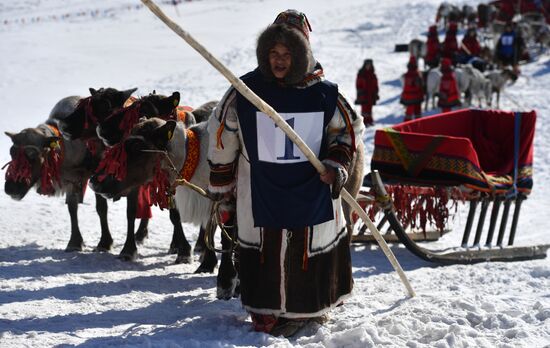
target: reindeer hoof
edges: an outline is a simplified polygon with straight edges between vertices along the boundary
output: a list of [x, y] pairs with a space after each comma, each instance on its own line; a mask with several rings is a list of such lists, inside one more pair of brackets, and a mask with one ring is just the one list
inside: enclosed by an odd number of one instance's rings
[[229, 300], [234, 297], [239, 297], [237, 296], [239, 295], [235, 296], [237, 287], [239, 282], [237, 278], [232, 278], [227, 286], [219, 285], [217, 287], [217, 295], [216, 297], [221, 300]]
[[179, 255], [179, 253], [175, 261], [175, 264], [180, 264], [184, 263], [185, 264], [189, 264], [192, 262], [192, 258], [191, 255]]
[[135, 237], [136, 243], [140, 244], [144, 244], [143, 243], [146, 238], [148, 238], [148, 230], [149, 229], [145, 228], [142, 230], [138, 231], [135, 235]]
[[137, 252], [130, 253], [122, 252], [121, 252], [119, 256], [117, 258], [123, 261], [130, 262], [132, 262], [136, 260], [137, 258]]
[[84, 244], [82, 241], [78, 242], [69, 241], [69, 242], [65, 249], [66, 252], [82, 251], [84, 246]]
[[95, 252], [108, 252], [110, 251], [113, 244], [113, 240], [111, 239], [107, 239], [105, 240], [101, 239], [97, 246], [92, 250]]
[[215, 266], [209, 266], [211, 265], [203, 266], [205, 265], [200, 265], [194, 273], [196, 274], [205, 273], [213, 273], [214, 271]]
[[197, 254], [201, 254], [202, 255], [205, 248], [204, 243], [201, 243], [197, 242], [194, 247], [193, 249], [193, 253]]
[[95, 252], [110, 252], [111, 248], [110, 246], [103, 246], [99, 245], [97, 246], [92, 250]]

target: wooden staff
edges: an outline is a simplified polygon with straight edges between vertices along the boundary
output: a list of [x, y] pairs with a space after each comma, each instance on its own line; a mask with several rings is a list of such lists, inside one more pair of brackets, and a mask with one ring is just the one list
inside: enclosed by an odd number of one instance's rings
[[[288, 124], [284, 120], [274, 109], [260, 98], [218, 60], [204, 47], [199, 43], [188, 33], [164, 14], [160, 8], [151, 0], [141, 0], [143, 4], [149, 8], [155, 15], [199, 53], [233, 85], [235, 89], [251, 102], [255, 106], [271, 118], [275, 123], [297, 146], [321, 175], [326, 174], [326, 169], [324, 165]], [[399, 276], [408, 291], [409, 296], [414, 297], [415, 293], [405, 275], [403, 270], [389, 247], [375, 226], [366, 213], [346, 190], [342, 188], [341, 195], [342, 197], [358, 215], [368, 227]]]

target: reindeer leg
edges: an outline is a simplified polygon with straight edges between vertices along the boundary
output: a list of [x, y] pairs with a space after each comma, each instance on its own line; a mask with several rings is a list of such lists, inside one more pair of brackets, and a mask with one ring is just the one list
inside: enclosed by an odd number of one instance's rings
[[[221, 256], [220, 266], [218, 270], [217, 281], [217, 298], [219, 299], [228, 300], [235, 296], [237, 285], [238, 287], [238, 281], [237, 272], [232, 260], [233, 252], [224, 252]], [[235, 239], [236, 232], [235, 234], [236, 227], [234, 224], [235, 219], [233, 215], [228, 221], [226, 229], [231, 238]], [[221, 236], [222, 250], [232, 250], [232, 242], [224, 232]]]
[[148, 237], [148, 225], [149, 219], [147, 218], [142, 218], [135, 234], [136, 243], [141, 244], [145, 241], [144, 240]]
[[84, 245], [80, 230], [79, 229], [77, 212], [80, 199], [80, 193], [68, 192], [66, 198], [66, 202], [70, 216], [71, 224], [71, 236], [67, 246], [66, 245], [65, 251], [69, 252], [74, 251], [81, 251]]
[[500, 109], [499, 103], [500, 97], [500, 91], [497, 91], [496, 94], [496, 103], [497, 109]]
[[[218, 262], [217, 257], [215, 251], [209, 248], [205, 248], [203, 252], [202, 259], [201, 263], [195, 272], [196, 273], [213, 273], [214, 269]], [[214, 243], [213, 240], [214, 233], [217, 227], [213, 224], [210, 221], [205, 228], [205, 234], [209, 234], [210, 238], [212, 241], [212, 247]]]
[[100, 219], [101, 231], [101, 237], [99, 242], [94, 251], [105, 252], [110, 251], [113, 243], [113, 240], [108, 226], [107, 217], [108, 207], [106, 199], [100, 195], [96, 193], [95, 195], [96, 201], [96, 211]]
[[138, 190], [132, 190], [127, 197], [127, 237], [123, 248], [118, 258], [124, 261], [134, 261], [137, 257], [137, 249], [134, 232], [137, 208]]
[[206, 249], [204, 237], [205, 233], [205, 229], [201, 226], [200, 228], [198, 237], [194, 247], [193, 252], [197, 254], [201, 254], [201, 257], [204, 256], [204, 249]]
[[170, 215], [170, 219], [174, 227], [172, 240], [170, 245], [169, 254], [177, 253], [176, 264], [185, 263], [191, 263], [192, 259], [191, 254], [191, 247], [186, 238], [183, 230], [181, 222], [181, 218], [179, 212], [176, 208], [171, 208], [169, 211]]

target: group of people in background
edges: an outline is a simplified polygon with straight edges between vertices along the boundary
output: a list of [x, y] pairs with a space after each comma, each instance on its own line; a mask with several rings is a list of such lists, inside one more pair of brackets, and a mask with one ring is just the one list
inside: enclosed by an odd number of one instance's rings
[[[454, 22], [449, 22], [444, 39], [441, 43], [436, 25], [430, 26], [428, 30], [424, 63], [427, 69], [439, 69], [441, 73], [441, 80], [438, 93], [438, 105], [443, 113], [461, 105], [460, 94], [454, 69], [457, 64], [469, 64], [481, 71], [485, 71], [488, 65], [488, 49], [479, 43], [476, 27], [468, 27], [459, 45], [457, 37], [458, 25]], [[423, 75], [419, 68], [416, 57], [411, 56], [407, 65], [407, 72], [402, 76], [403, 88], [399, 102], [405, 106], [405, 121], [421, 117], [422, 108], [421, 107], [425, 97], [425, 83]], [[355, 104], [361, 105], [361, 113], [366, 127], [374, 125], [373, 108], [379, 98], [378, 81], [372, 59], [366, 59], [357, 74], [356, 83], [357, 96]], [[503, 32], [496, 42], [493, 60], [501, 67], [511, 66], [515, 73], [519, 73], [518, 63], [525, 53], [525, 43], [519, 31], [514, 27], [514, 23], [508, 21]]]

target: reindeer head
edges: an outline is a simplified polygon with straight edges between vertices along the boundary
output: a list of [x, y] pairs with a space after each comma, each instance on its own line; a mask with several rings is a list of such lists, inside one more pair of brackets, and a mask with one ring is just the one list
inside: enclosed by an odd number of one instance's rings
[[5, 184], [5, 192], [14, 199], [21, 200], [35, 184], [37, 184], [43, 174], [43, 167], [49, 156], [51, 151], [55, 151], [60, 138], [56, 136], [47, 136], [42, 128], [27, 128], [18, 133], [5, 132], [12, 140], [13, 144], [10, 149], [11, 161], [8, 166], [6, 173]]
[[129, 136], [116, 146], [119, 147], [119, 151], [124, 151], [124, 155], [118, 157], [123, 157], [125, 164], [125, 171], [124, 175], [113, 175], [112, 173], [106, 174], [105, 168], [109, 166], [100, 166], [100, 171], [92, 176], [90, 180], [90, 185], [95, 192], [99, 193], [108, 198], [112, 198], [124, 196], [133, 189], [152, 181], [157, 173], [160, 163], [164, 160], [164, 156], [161, 152], [167, 151], [176, 126], [176, 122], [172, 120], [165, 121], [159, 118], [152, 118], [140, 121], [132, 130]]
[[112, 146], [120, 142], [123, 138], [129, 134], [132, 128], [142, 117], [148, 118], [159, 117], [164, 119], [173, 118], [174, 110], [178, 105], [180, 100], [180, 96], [179, 92], [175, 92], [169, 97], [158, 95], [154, 92], [135, 101], [130, 105], [126, 107], [115, 111], [109, 116], [99, 123], [96, 130], [99, 137], [107, 146]]
[[58, 123], [63, 136], [71, 140], [91, 138], [96, 136], [95, 130], [98, 122], [102, 121], [114, 110], [122, 107], [126, 101], [137, 88], [135, 88], [123, 91], [119, 91], [113, 88], [101, 88], [97, 90], [90, 88], [91, 97], [81, 99], [73, 113], [59, 120]]
[[511, 81], [511, 84], [513, 84], [517, 81], [518, 77], [518, 76], [515, 72], [510, 69], [503, 69], [502, 72], [502, 76], [503, 74], [504, 78]]

